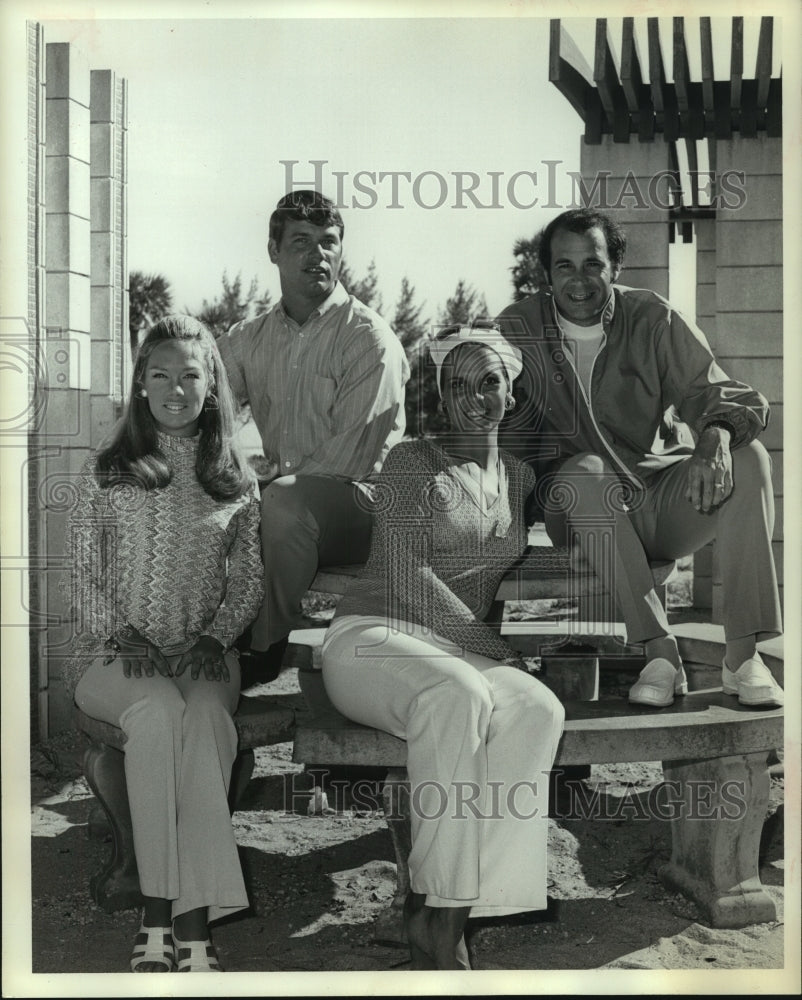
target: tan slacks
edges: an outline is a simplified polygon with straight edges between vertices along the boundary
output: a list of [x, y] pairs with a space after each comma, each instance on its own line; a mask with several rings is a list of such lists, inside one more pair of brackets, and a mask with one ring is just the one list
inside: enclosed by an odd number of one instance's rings
[[408, 863], [412, 891], [426, 894], [427, 906], [471, 906], [471, 916], [490, 916], [546, 908], [548, 812], [548, 779], [565, 719], [563, 705], [541, 682], [524, 672], [471, 652], [461, 651], [418, 626], [374, 617], [344, 616], [331, 624], [323, 648], [323, 681], [336, 709], [355, 721], [386, 731], [408, 742], [407, 768], [410, 782], [412, 847]]
[[252, 626], [251, 648], [263, 651], [289, 634], [301, 619], [301, 601], [320, 567], [365, 562], [369, 552], [372, 518], [361, 501], [359, 487], [350, 482], [323, 476], [286, 476], [272, 481], [262, 493], [261, 539], [265, 577], [265, 595], [261, 609]]
[[556, 472], [550, 495], [571, 508], [567, 511], [547, 502], [545, 525], [553, 543], [573, 545], [615, 597], [631, 643], [644, 642], [670, 633], [664, 609], [656, 595], [649, 560], [673, 560], [693, 553], [715, 537], [724, 598], [723, 623], [726, 640], [756, 635], [759, 642], [782, 632], [778, 587], [771, 546], [774, 518], [770, 455], [758, 441], [732, 451], [734, 489], [728, 499], [710, 515], [697, 512], [685, 497], [687, 478], [687, 461], [681, 461], [652, 479], [642, 504], [625, 513], [621, 511], [622, 495], [608, 461], [590, 453], [571, 457]]
[[[226, 655], [230, 681], [206, 681], [202, 674], [194, 681], [188, 669], [179, 677], [125, 677], [120, 659], [105, 665], [102, 659], [95, 660], [78, 683], [74, 701], [87, 715], [121, 727], [125, 735], [125, 770], [141, 892], [147, 896], [172, 900], [172, 917], [205, 906], [210, 921], [249, 906], [227, 801], [232, 766], [237, 752], [237, 733], [232, 719], [239, 697], [239, 664], [236, 655]], [[167, 658], [173, 668], [181, 657], [173, 656]]]

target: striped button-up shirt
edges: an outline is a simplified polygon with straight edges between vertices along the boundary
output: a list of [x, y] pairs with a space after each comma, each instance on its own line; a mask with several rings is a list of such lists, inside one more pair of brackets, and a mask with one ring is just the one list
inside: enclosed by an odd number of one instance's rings
[[401, 343], [381, 317], [352, 296], [338, 283], [327, 299], [313, 312], [302, 327], [286, 314], [281, 302], [259, 317], [236, 324], [217, 341], [235, 395], [241, 403], [248, 403], [262, 440], [265, 455], [278, 463], [281, 475], [306, 475], [329, 476], [355, 481], [372, 477], [378, 472], [388, 450], [402, 438], [405, 429], [404, 388], [410, 372]]

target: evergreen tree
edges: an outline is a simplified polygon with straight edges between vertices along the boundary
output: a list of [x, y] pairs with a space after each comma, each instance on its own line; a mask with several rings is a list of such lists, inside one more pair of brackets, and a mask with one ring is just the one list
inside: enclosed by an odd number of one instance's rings
[[140, 334], [172, 311], [172, 293], [168, 279], [159, 274], [147, 275], [140, 271], [132, 271], [129, 275], [129, 333], [132, 355], [136, 355]]
[[223, 290], [221, 295], [211, 301], [204, 299], [201, 310], [193, 314], [208, 327], [216, 338], [226, 332], [236, 323], [249, 318], [255, 313], [265, 312], [271, 303], [271, 295], [266, 291], [257, 298], [258, 284], [257, 279], [253, 277], [247, 292], [243, 292], [242, 281], [240, 273], [231, 283], [225, 270], [222, 277]]
[[479, 293], [462, 279], [460, 279], [452, 296], [448, 299], [438, 315], [438, 323], [441, 327], [456, 324], [467, 324], [476, 318], [488, 318], [488, 308], [484, 294]]
[[383, 310], [383, 301], [378, 289], [378, 275], [375, 260], [371, 260], [364, 278], [357, 279], [344, 259], [340, 267], [339, 280], [346, 290], [365, 305], [382, 315]]
[[511, 269], [511, 273], [514, 290], [514, 300], [518, 301], [529, 295], [533, 294], [549, 284], [547, 276], [543, 269], [538, 256], [541, 234], [539, 233], [530, 239], [520, 239], [515, 242], [513, 249], [513, 253], [516, 263]]
[[422, 384], [419, 374], [420, 365], [425, 343], [428, 339], [429, 325], [422, 317], [423, 305], [415, 303], [415, 289], [405, 275], [402, 282], [391, 325], [404, 347], [410, 367], [411, 377], [406, 387], [405, 398], [405, 410], [408, 433], [413, 436], [419, 436], [423, 433]]
[[399, 296], [394, 312], [391, 326], [400, 340], [408, 355], [413, 348], [428, 334], [428, 324], [421, 318], [423, 304], [415, 304], [415, 289], [405, 275], [402, 280]]

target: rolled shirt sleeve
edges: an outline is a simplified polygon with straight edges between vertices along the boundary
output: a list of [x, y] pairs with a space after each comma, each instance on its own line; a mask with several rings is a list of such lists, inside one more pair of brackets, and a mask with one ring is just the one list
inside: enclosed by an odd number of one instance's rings
[[281, 475], [314, 475], [356, 480], [375, 475], [389, 449], [401, 439], [405, 430], [404, 388], [410, 372], [403, 347], [386, 321], [337, 285], [327, 300], [300, 326], [287, 316], [280, 302], [264, 315], [236, 325], [217, 341], [238, 401], [249, 404], [266, 456], [277, 463]]

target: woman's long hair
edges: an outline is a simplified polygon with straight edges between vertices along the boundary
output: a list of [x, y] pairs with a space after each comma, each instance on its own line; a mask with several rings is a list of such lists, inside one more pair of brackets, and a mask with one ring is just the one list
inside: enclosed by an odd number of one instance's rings
[[138, 350], [133, 370], [131, 391], [124, 415], [109, 443], [99, 451], [96, 464], [98, 481], [103, 488], [133, 480], [147, 490], [162, 488], [170, 482], [171, 473], [167, 460], [159, 448], [156, 425], [146, 398], [140, 395], [148, 359], [156, 346], [169, 341], [180, 341], [198, 344], [208, 378], [207, 397], [199, 418], [199, 440], [196, 462], [196, 475], [205, 492], [217, 500], [230, 500], [240, 498], [255, 482], [254, 474], [235, 441], [235, 405], [223, 363], [213, 336], [201, 322], [190, 316], [177, 315], [163, 318], [149, 330]]

